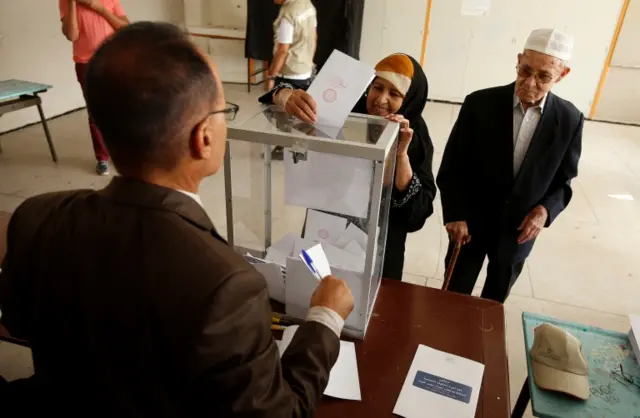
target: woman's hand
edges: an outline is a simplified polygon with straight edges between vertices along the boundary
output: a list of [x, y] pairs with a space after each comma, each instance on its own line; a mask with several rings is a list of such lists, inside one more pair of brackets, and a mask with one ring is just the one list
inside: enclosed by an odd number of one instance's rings
[[316, 102], [305, 90], [297, 90], [283, 89], [278, 92], [277, 96], [275, 99], [275, 103], [283, 106], [286, 112], [307, 123], [313, 124], [317, 121], [316, 110]]
[[413, 172], [408, 155], [408, 149], [412, 139], [414, 131], [410, 127], [410, 122], [401, 115], [391, 115], [386, 118], [391, 121], [399, 123], [401, 128], [400, 131], [396, 162], [395, 181], [395, 187], [398, 191], [402, 192], [406, 191], [413, 177]]
[[401, 128], [400, 133], [398, 147], [398, 157], [403, 158], [407, 156], [409, 146], [412, 140], [414, 131], [410, 126], [410, 122], [401, 115], [390, 115], [386, 117], [388, 120], [399, 123]]

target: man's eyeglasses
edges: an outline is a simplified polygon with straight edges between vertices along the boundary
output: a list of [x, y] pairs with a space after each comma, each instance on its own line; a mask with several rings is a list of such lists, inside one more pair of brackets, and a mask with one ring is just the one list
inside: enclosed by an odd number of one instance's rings
[[229, 121], [234, 121], [239, 110], [239, 106], [236, 104], [228, 102], [226, 102], [225, 107], [224, 109], [218, 110], [213, 111], [208, 114], [207, 117], [212, 115], [221, 113], [225, 114], [226, 120]]
[[627, 386], [632, 385], [640, 389], [640, 377], [629, 374], [624, 371], [621, 363], [619, 366], [620, 371], [615, 370], [615, 371], [610, 372], [618, 382], [623, 384]]
[[554, 80], [554, 76], [548, 73], [544, 72], [541, 73], [532, 71], [529, 67], [517, 65], [516, 68], [518, 76], [527, 79], [533, 75], [538, 84], [547, 84]]

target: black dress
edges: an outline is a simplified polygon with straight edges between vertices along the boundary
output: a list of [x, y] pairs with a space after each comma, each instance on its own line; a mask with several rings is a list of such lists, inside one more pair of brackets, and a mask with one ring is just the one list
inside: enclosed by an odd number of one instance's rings
[[[432, 170], [432, 164], [434, 148], [425, 122], [421, 115], [426, 104], [428, 92], [428, 83], [421, 66], [411, 57], [414, 67], [414, 77], [408, 92], [398, 113], [410, 121], [411, 126], [414, 130], [414, 135], [408, 150], [408, 155], [413, 172], [413, 177], [407, 189], [401, 192], [394, 187], [392, 193], [383, 269], [383, 277], [401, 281], [403, 272], [405, 247], [407, 234], [421, 229], [429, 216], [433, 213], [433, 202], [437, 191]], [[294, 88], [291, 86], [280, 84], [260, 98], [260, 102], [267, 104], [273, 103], [273, 96], [281, 87]], [[363, 96], [353, 109], [354, 113], [366, 114], [366, 96]], [[365, 231], [366, 225], [353, 219], [349, 220]]]

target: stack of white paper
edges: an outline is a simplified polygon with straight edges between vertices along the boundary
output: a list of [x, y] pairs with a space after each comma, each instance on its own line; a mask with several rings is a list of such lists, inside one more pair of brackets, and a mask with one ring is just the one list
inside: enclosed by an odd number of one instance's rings
[[[286, 314], [301, 318], [305, 318], [310, 305], [311, 297], [318, 285], [318, 281], [312, 274], [306, 266], [304, 262], [298, 258], [291, 257], [287, 259], [286, 271], [285, 290], [286, 299], [285, 304]], [[331, 266], [332, 274], [344, 280], [351, 290], [354, 297], [354, 306], [353, 313], [349, 316], [345, 322], [346, 325], [354, 327], [358, 325], [359, 317], [359, 313], [362, 305], [363, 281], [363, 273]]]
[[633, 349], [636, 359], [640, 362], [640, 315], [629, 315], [630, 320], [631, 328], [629, 332], [629, 337], [630, 343]]
[[[351, 400], [361, 400], [361, 396], [355, 347], [354, 343], [340, 340], [340, 353], [335, 365], [331, 370], [328, 384], [324, 392], [325, 395], [337, 398]], [[282, 340], [278, 345], [281, 357], [292, 340], [299, 326], [290, 326], [284, 331]]]
[[326, 258], [328, 266], [321, 266], [323, 271], [328, 271], [347, 282], [354, 296], [355, 302], [354, 313], [347, 318], [346, 325], [357, 327], [360, 319], [359, 314], [363, 296], [363, 280], [366, 256], [367, 234], [353, 224], [347, 225], [348, 221], [340, 217], [309, 209], [305, 229], [305, 239], [290, 233], [267, 249], [264, 260], [248, 255], [244, 257], [265, 277], [271, 298], [285, 304], [287, 314], [302, 318], [306, 317], [312, 295], [318, 286], [318, 281], [300, 258], [301, 251], [320, 247]]
[[406, 418], [415, 418], [428, 416], [430, 418], [471, 418], [475, 417], [477, 405], [484, 369], [484, 365], [471, 360], [433, 349], [420, 344], [394, 409], [393, 413]]

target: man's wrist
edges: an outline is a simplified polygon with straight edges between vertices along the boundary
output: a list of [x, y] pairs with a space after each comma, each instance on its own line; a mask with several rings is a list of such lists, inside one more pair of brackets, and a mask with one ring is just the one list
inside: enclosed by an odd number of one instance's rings
[[317, 306], [309, 309], [307, 317], [307, 321], [311, 321], [320, 323], [324, 325], [328, 328], [339, 338], [341, 334], [345, 322], [343, 318], [336, 312], [330, 308]]
[[543, 205], [539, 205], [535, 208], [540, 212], [540, 214], [545, 216], [547, 217], [549, 216], [549, 212], [547, 208]]

